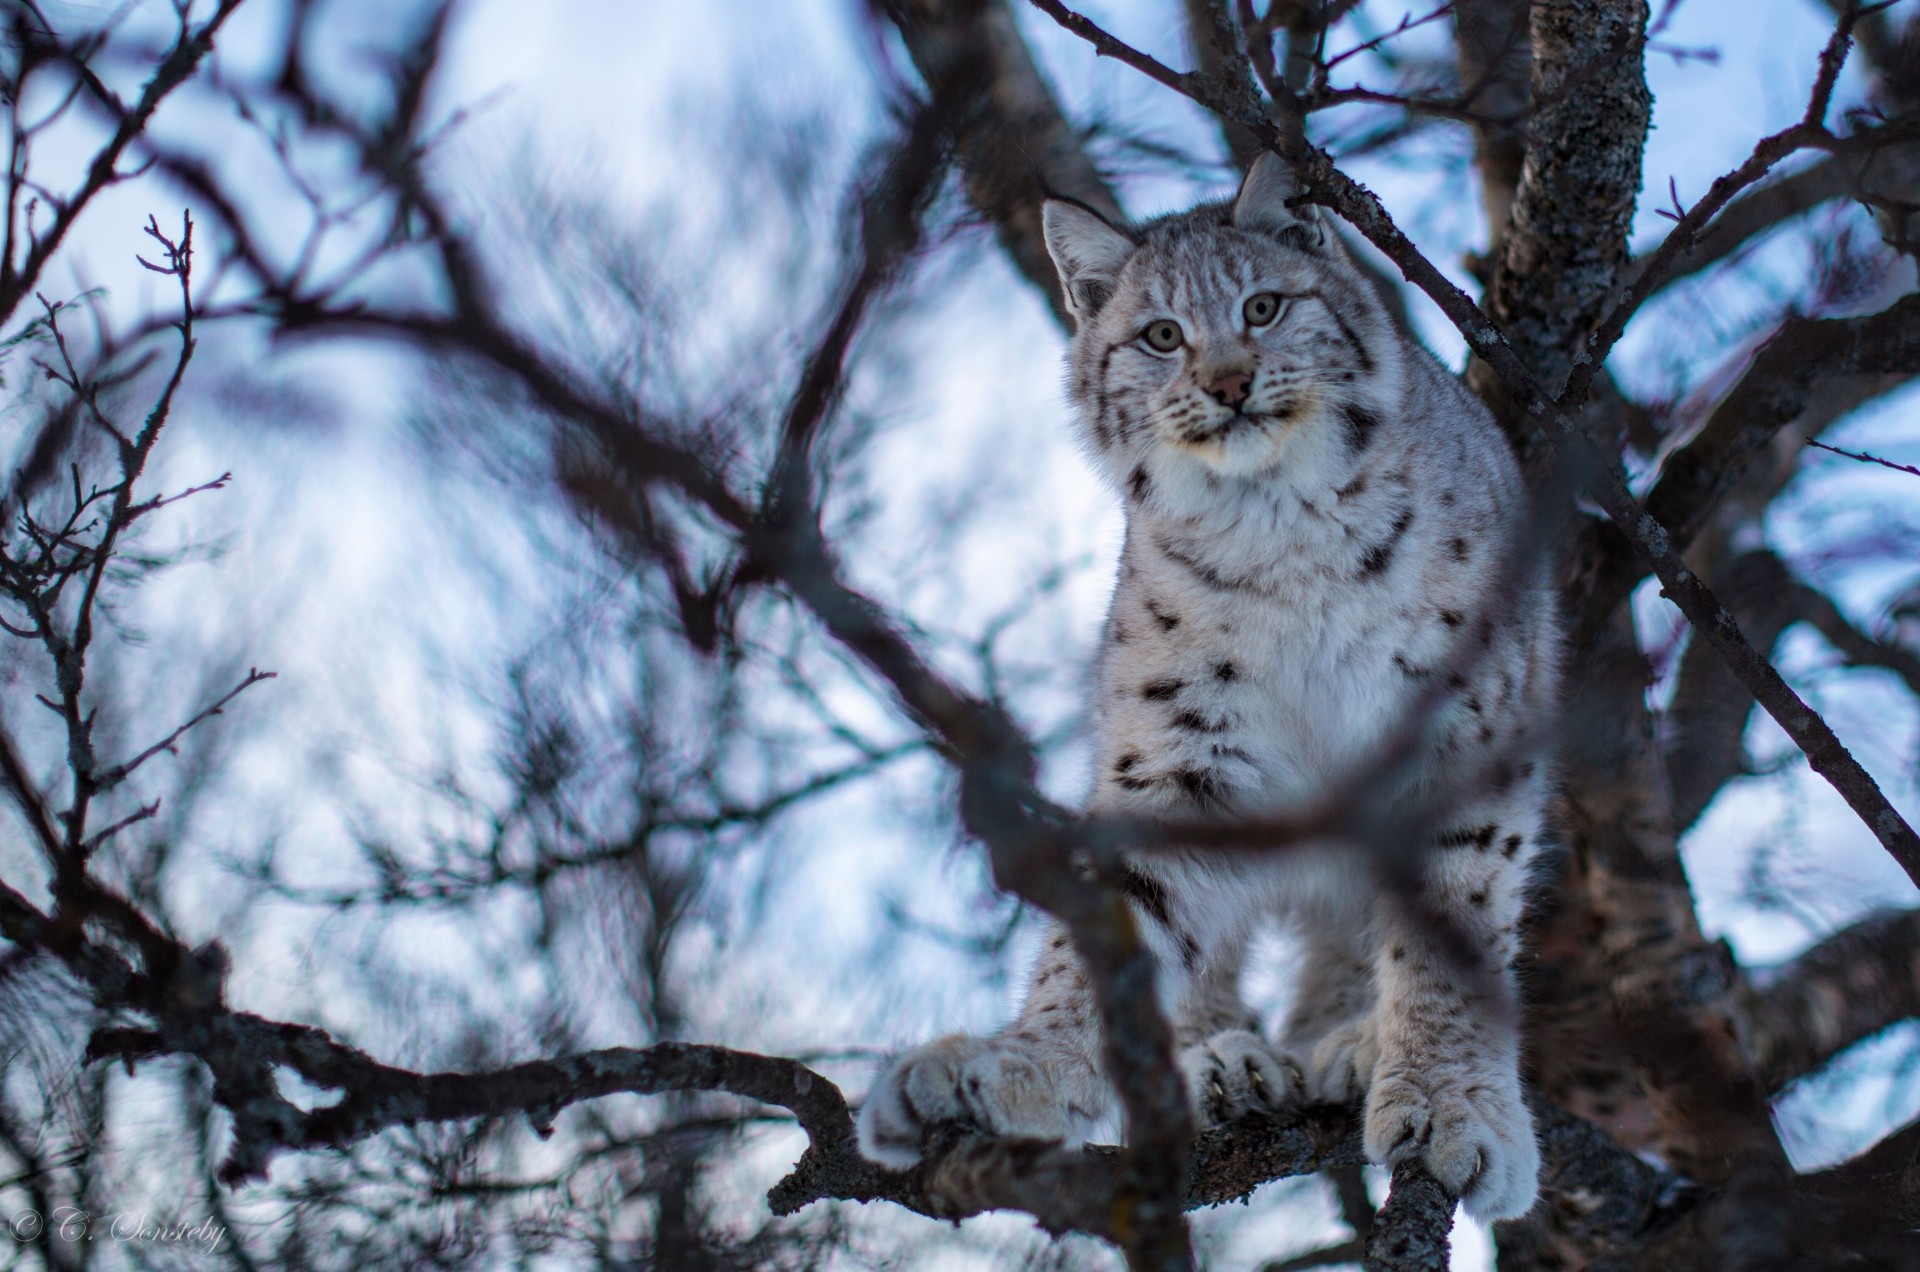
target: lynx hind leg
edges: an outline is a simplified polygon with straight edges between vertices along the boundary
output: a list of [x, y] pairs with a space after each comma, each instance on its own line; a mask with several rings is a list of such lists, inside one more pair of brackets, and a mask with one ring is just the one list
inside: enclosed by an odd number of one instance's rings
[[1386, 918], [1378, 961], [1378, 1056], [1367, 1101], [1364, 1144], [1370, 1159], [1392, 1163], [1417, 1155], [1439, 1182], [1460, 1197], [1470, 1216], [1481, 1221], [1517, 1217], [1531, 1208], [1538, 1194], [1539, 1153], [1519, 1076], [1519, 1045], [1510, 966], [1521, 906], [1523, 837], [1531, 836], [1533, 823], [1495, 808], [1445, 834], [1428, 872], [1426, 899], [1465, 939], [1479, 966], [1460, 967], [1461, 950], [1428, 920], [1406, 914]]
[[1267, 1042], [1259, 1033], [1257, 1019], [1241, 1000], [1238, 991], [1240, 961], [1237, 951], [1222, 958], [1208, 973], [1195, 979], [1176, 1014], [1177, 1059], [1198, 1126], [1226, 1122], [1254, 1112], [1281, 1112], [1298, 1102], [1303, 1084], [1301, 1066], [1289, 1055]]
[[1305, 1061], [1305, 1096], [1318, 1103], [1349, 1104], [1362, 1099], [1370, 1083], [1377, 1056], [1377, 1031], [1373, 1013], [1375, 999], [1372, 960], [1357, 943], [1327, 931], [1310, 928], [1304, 933], [1307, 948], [1283, 1036], [1285, 1048]]
[[929, 1132], [951, 1124], [995, 1136], [1082, 1142], [1105, 1113], [1111, 1097], [1096, 1060], [1100, 1043], [1091, 991], [1064, 935], [1050, 935], [1034, 974], [1020, 1018], [991, 1039], [955, 1034], [907, 1052], [882, 1070], [860, 1111], [856, 1127], [860, 1149], [871, 1160], [903, 1170], [921, 1159]]

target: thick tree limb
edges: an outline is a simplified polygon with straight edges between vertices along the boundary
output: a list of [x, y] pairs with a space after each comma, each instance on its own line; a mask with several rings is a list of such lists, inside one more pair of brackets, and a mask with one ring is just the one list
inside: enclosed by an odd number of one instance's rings
[[1643, 1272], [1724, 1272], [1729, 1269], [1781, 1272], [1847, 1272], [1868, 1267], [1878, 1272], [1913, 1272], [1920, 1267], [1920, 1235], [1915, 1232], [1916, 1199], [1914, 1181], [1916, 1137], [1911, 1128], [1883, 1142], [1861, 1158], [1832, 1171], [1801, 1177], [1763, 1169], [1750, 1169], [1621, 1256], [1601, 1266]]
[[[1599, 1121], [1632, 1147], [1653, 1149], [1685, 1175], [1705, 1181], [1724, 1180], [1748, 1159], [1784, 1167], [1786, 1159], [1772, 1125], [1766, 1091], [1738, 1044], [1732, 998], [1734, 972], [1723, 948], [1702, 934], [1678, 854], [1656, 733], [1645, 706], [1646, 667], [1623, 610], [1582, 653], [1581, 674], [1570, 681], [1561, 734], [1567, 789], [1566, 828], [1574, 851], [1561, 912], [1544, 917], [1539, 942], [1542, 959], [1556, 952], [1565, 969], [1535, 997], [1536, 1081], [1545, 1095]], [[1595, 1075], [1611, 1075], [1625, 1064], [1631, 1079], [1613, 1086]]]
[[[95, 1034], [89, 1054], [133, 1064], [178, 1050], [197, 1055], [219, 1075], [291, 1068], [314, 1085], [341, 1091], [338, 1101], [305, 1112], [287, 1103], [268, 1082], [238, 1108], [227, 1174], [260, 1173], [280, 1150], [346, 1147], [381, 1130], [427, 1122], [525, 1115], [543, 1135], [561, 1110], [575, 1103], [618, 1093], [652, 1094], [670, 1090], [723, 1091], [789, 1109], [810, 1139], [797, 1166], [768, 1195], [775, 1214], [787, 1214], [821, 1199], [887, 1200], [932, 1217], [952, 1220], [995, 1209], [1028, 1212], [1049, 1232], [1081, 1231], [1124, 1243], [1130, 1175], [1123, 1151], [1106, 1146], [1076, 1150], [1036, 1141], [991, 1140], [949, 1132], [910, 1173], [883, 1170], [857, 1155], [849, 1109], [838, 1087], [797, 1061], [709, 1046], [669, 1043], [642, 1049], [618, 1048], [529, 1062], [481, 1073], [417, 1073], [385, 1065], [311, 1027], [277, 1023], [205, 1002], [186, 1021], [176, 1012], [158, 1029], [110, 1028]], [[1194, 1144], [1180, 1197], [1187, 1209], [1242, 1199], [1264, 1182], [1362, 1163], [1358, 1122], [1352, 1110], [1309, 1107], [1285, 1118], [1254, 1117], [1204, 1132]], [[1587, 1123], [1540, 1104], [1547, 1188], [1564, 1190], [1581, 1206], [1583, 1191], [1605, 1185], [1609, 1191], [1594, 1222], [1608, 1229], [1646, 1220], [1648, 1190], [1659, 1187], [1661, 1176]], [[1393, 1194], [1373, 1227], [1366, 1266], [1387, 1269], [1443, 1269], [1453, 1202], [1415, 1163], [1396, 1170]], [[5, 934], [18, 942], [27, 931], [10, 925]], [[16, 917], [16, 908], [0, 908], [0, 918]]]
[[1641, 183], [1641, 164], [1652, 104], [1642, 69], [1647, 11], [1645, 0], [1552, 0], [1531, 5], [1530, 22], [1535, 102], [1524, 164], [1488, 293], [1486, 311], [1499, 325], [1519, 360], [1545, 385], [1557, 384], [1571, 365], [1580, 341], [1598, 317], [1627, 258], [1627, 236]]
[[1786, 963], [1750, 971], [1739, 993], [1743, 1040], [1759, 1072], [1774, 1091], [1822, 1066], [1839, 1053], [1895, 1023], [1920, 1016], [1920, 910], [1877, 913], [1848, 926]]

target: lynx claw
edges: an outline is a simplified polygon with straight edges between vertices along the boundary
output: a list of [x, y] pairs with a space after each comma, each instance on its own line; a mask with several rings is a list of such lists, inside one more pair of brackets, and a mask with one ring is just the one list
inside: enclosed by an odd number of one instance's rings
[[1178, 1059], [1198, 1125], [1227, 1122], [1254, 1111], [1278, 1112], [1292, 1106], [1303, 1088], [1299, 1066], [1249, 1030], [1228, 1030], [1182, 1049]]

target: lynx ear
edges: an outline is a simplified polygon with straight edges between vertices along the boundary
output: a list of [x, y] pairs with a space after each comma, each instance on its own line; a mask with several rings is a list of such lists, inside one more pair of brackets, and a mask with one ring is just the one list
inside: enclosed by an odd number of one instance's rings
[[1269, 234], [1303, 250], [1316, 250], [1324, 243], [1325, 227], [1321, 217], [1309, 204], [1291, 209], [1286, 202], [1299, 194], [1299, 188], [1291, 168], [1284, 160], [1269, 152], [1262, 152], [1250, 167], [1233, 207], [1232, 220], [1237, 228]]
[[1077, 323], [1083, 323], [1111, 297], [1120, 271], [1137, 247], [1133, 240], [1090, 210], [1068, 201], [1049, 199], [1041, 209], [1045, 243], [1058, 272], [1066, 302]]

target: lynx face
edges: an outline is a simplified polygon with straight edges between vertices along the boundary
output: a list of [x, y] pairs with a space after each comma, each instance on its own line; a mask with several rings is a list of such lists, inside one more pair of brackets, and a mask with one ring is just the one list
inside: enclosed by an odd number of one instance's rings
[[1150, 224], [1129, 237], [1086, 210], [1055, 202], [1045, 210], [1049, 243], [1063, 266], [1066, 293], [1078, 326], [1070, 359], [1070, 393], [1092, 403], [1089, 442], [1116, 472], [1177, 455], [1219, 476], [1258, 477], [1286, 467], [1291, 460], [1311, 465], [1320, 451], [1362, 445], [1378, 400], [1398, 387], [1399, 339], [1381, 328], [1375, 298], [1356, 294], [1356, 280], [1338, 245], [1310, 209], [1296, 212], [1285, 205], [1294, 188], [1277, 169], [1264, 169], [1232, 205], [1212, 205]]
[[1354, 344], [1343, 338], [1306, 265], [1284, 246], [1221, 226], [1211, 237], [1239, 239], [1231, 273], [1217, 267], [1193, 276], [1143, 263], [1125, 270], [1099, 327], [1111, 339], [1105, 387], [1118, 419], [1139, 418], [1147, 424], [1145, 442], [1188, 454], [1219, 473], [1256, 476], [1282, 462], [1297, 431], [1314, 426], [1339, 427], [1328, 407], [1337, 399], [1341, 383], [1361, 370]]

